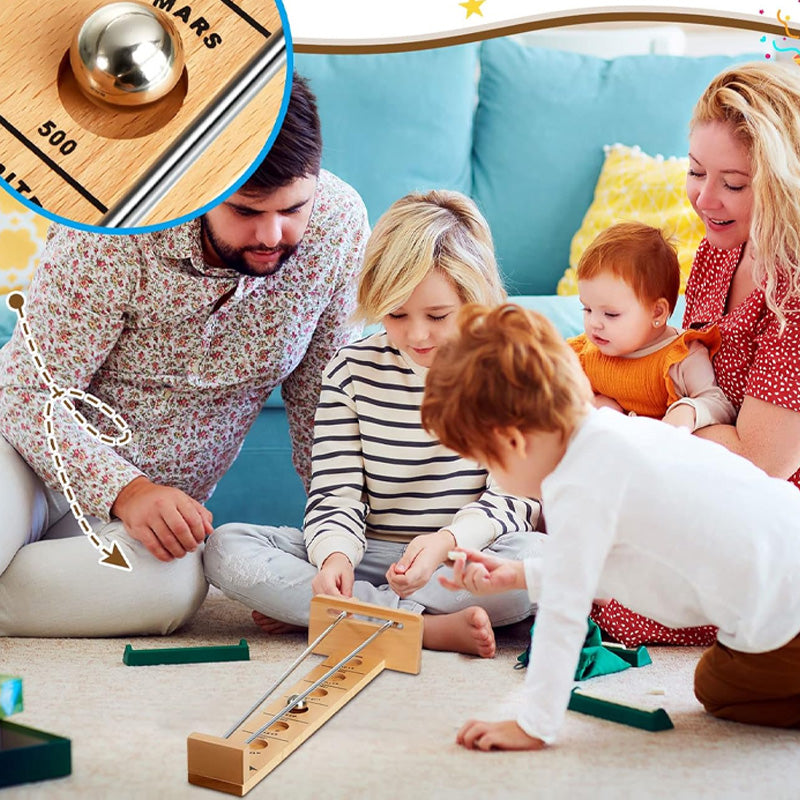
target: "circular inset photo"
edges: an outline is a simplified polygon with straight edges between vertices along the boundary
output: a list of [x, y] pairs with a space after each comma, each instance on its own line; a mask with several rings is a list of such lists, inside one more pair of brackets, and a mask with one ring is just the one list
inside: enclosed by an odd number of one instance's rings
[[21, 70], [18, 47], [0, 49], [0, 184], [52, 219], [72, 225], [130, 232], [164, 227], [191, 218], [221, 200], [243, 182], [265, 154], [281, 122], [290, 87], [286, 77], [291, 65], [291, 39], [284, 9], [279, 0], [123, 0], [103, 3], [93, 0], [32, 4], [18, 0], [7, 0], [0, 7], [0, 24], [8, 41], [23, 42], [28, 66]]

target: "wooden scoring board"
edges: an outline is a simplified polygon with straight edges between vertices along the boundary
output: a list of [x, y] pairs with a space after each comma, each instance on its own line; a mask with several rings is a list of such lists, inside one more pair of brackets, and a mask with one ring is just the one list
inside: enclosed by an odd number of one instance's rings
[[[0, 6], [0, 21], [7, 45], [0, 49], [0, 177], [16, 190], [53, 213], [79, 223], [95, 225], [153, 165], [182, 132], [192, 127], [219, 89], [281, 28], [280, 12], [272, 0], [153, 0], [152, 5], [170, 15], [182, 38], [186, 62], [185, 77], [168, 97], [140, 109], [101, 108], [79, 93], [71, 76], [67, 55], [72, 38], [88, 15], [104, 4], [95, 0], [68, 0], [38, 4], [16, 0], [4, 0]], [[285, 67], [279, 71], [183, 176], [140, 225], [159, 224], [196, 211], [231, 186], [253, 163], [273, 130], [283, 97], [286, 77]], [[74, 149], [66, 153], [49, 141], [55, 131], [64, 131], [63, 141], [75, 141]]]
[[[315, 652], [331, 654], [288, 690], [282, 691], [248, 717], [227, 739], [200, 733], [192, 733], [187, 740], [188, 779], [190, 783], [242, 797], [281, 763], [332, 716], [386, 668], [417, 675], [421, 664], [422, 616], [354, 601], [320, 595], [312, 599], [309, 641], [316, 639], [342, 610], [370, 617], [377, 621], [364, 621], [350, 617], [344, 620], [320, 643]], [[265, 731], [249, 745], [244, 742], [270, 719], [285, 708], [289, 697], [304, 692], [379, 628], [387, 620], [393, 620], [403, 626], [389, 628], [307, 697], [307, 710], [288, 713]]]

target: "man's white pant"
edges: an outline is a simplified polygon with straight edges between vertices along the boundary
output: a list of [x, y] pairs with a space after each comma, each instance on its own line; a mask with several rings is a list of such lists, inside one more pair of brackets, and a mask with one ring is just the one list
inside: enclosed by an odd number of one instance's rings
[[[204, 558], [207, 579], [228, 596], [272, 618], [294, 625], [307, 626], [312, 595], [311, 584], [318, 571], [308, 560], [302, 532], [290, 527], [279, 528], [241, 523], [230, 523], [220, 527], [207, 542]], [[390, 565], [401, 557], [405, 547], [402, 543], [370, 539], [363, 559], [355, 570], [353, 597], [361, 601], [417, 613], [443, 614], [456, 612], [467, 607], [477, 605], [486, 609], [493, 626], [507, 625], [524, 619], [534, 613], [535, 607], [524, 590], [479, 597], [465, 591], [452, 592], [441, 586], [436, 577], [452, 574], [450, 567], [440, 566], [427, 584], [405, 599], [401, 599], [386, 583], [385, 574]], [[520, 560], [540, 554], [544, 535], [535, 532], [501, 534], [485, 551], [501, 557]]]
[[51, 637], [101, 637], [170, 633], [187, 621], [201, 605], [208, 587], [203, 575], [202, 549], [170, 562], [161, 562], [128, 534], [118, 519], [106, 524], [94, 518], [88, 518], [102, 544], [109, 549], [116, 540], [133, 569], [122, 570], [98, 563], [103, 554], [90, 543], [70, 511], [65, 496], [48, 488], [9, 444], [0, 435], [0, 636]]

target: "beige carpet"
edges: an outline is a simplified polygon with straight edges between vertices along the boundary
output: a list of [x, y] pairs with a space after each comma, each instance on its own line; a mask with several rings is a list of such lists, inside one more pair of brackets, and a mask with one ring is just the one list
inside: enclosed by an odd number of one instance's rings
[[[763, 797], [775, 800], [800, 798], [800, 733], [754, 728], [714, 720], [703, 713], [691, 692], [691, 676], [698, 649], [650, 648], [654, 664], [585, 683], [594, 693], [640, 705], [666, 708], [676, 727], [671, 732], [649, 733], [569, 712], [560, 744], [540, 753], [470, 753], [453, 744], [458, 726], [470, 716], [504, 718], [511, 714], [525, 674], [511, 668], [525, 642], [519, 630], [501, 634], [498, 656], [491, 661], [425, 650], [420, 676], [385, 672], [249, 793], [247, 797], [293, 800], [468, 798], [718, 798]], [[189, 785], [186, 778], [186, 736], [193, 731], [221, 735], [302, 651], [306, 641], [299, 635], [267, 640], [252, 624], [247, 610], [213, 591], [192, 623], [170, 639], [70, 640], [0, 639], [0, 673], [22, 675], [26, 709], [12, 720], [72, 739], [72, 775], [66, 778], [0, 790], [0, 800], [36, 798], [220, 798], [226, 795]], [[122, 662], [123, 647], [129, 640], [136, 648], [237, 643], [242, 636], [250, 643], [251, 661], [177, 666], [127, 667]], [[293, 678], [298, 679], [320, 659], [311, 656]]]

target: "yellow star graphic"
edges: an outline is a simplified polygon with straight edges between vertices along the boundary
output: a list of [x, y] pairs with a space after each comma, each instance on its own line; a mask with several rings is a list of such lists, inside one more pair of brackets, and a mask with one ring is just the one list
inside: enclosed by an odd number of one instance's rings
[[478, 16], [483, 16], [480, 7], [486, 0], [466, 0], [466, 2], [459, 3], [459, 5], [467, 10], [467, 20], [474, 13], [480, 15]]

